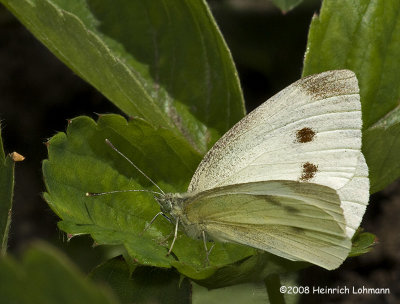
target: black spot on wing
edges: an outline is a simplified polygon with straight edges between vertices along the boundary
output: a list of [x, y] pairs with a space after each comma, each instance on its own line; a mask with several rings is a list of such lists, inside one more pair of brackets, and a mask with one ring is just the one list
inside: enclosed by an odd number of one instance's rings
[[313, 164], [309, 162], [307, 162], [303, 164], [302, 176], [301, 174], [300, 181], [301, 181], [305, 182], [311, 180], [315, 175], [318, 170], [318, 166]]
[[313, 140], [316, 133], [315, 131], [308, 127], [304, 127], [296, 132], [296, 142], [301, 143], [305, 143], [310, 142]]

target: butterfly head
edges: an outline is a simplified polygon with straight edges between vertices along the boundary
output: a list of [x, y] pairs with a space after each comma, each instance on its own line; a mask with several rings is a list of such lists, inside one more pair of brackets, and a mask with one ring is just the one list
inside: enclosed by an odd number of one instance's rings
[[181, 194], [177, 193], [165, 193], [167, 194], [153, 196], [154, 197], [160, 206], [160, 208], [162, 212], [167, 214], [176, 215], [180, 213], [182, 203], [184, 199]]

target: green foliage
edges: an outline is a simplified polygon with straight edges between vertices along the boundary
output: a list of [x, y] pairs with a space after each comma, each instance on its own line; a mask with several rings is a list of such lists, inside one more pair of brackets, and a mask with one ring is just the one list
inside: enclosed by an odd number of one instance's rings
[[[240, 304], [255, 303], [270, 303], [274, 304], [281, 303], [293, 304], [298, 303], [299, 294], [281, 294], [279, 288], [279, 284], [286, 286], [296, 286], [298, 285], [296, 273], [289, 273], [281, 276], [276, 275], [268, 276], [268, 279], [264, 280], [255, 280], [251, 282], [210, 290], [193, 283], [192, 304], [201, 304], [205, 303], [209, 304], [230, 303]], [[277, 302], [279, 298], [281, 302]]]
[[400, 151], [400, 108], [398, 105], [395, 109], [379, 120], [373, 125], [367, 129], [363, 136], [364, 152], [367, 159], [370, 165], [370, 173], [372, 186], [371, 193], [385, 188], [388, 184], [399, 176], [400, 172], [400, 163], [399, 159]]
[[192, 291], [190, 282], [186, 279], [181, 281], [179, 274], [172, 270], [166, 270], [158, 268], [138, 267], [135, 269], [132, 275], [126, 263], [123, 259], [117, 257], [108, 261], [97, 267], [91, 272], [90, 276], [93, 280], [106, 283], [112, 288], [114, 292], [119, 298], [121, 303], [141, 303], [180, 304], [191, 303], [191, 297]]
[[257, 304], [261, 304], [270, 303], [268, 300], [268, 295], [264, 285], [261, 281], [257, 283], [246, 283], [224, 288], [209, 290], [205, 288], [195, 284], [193, 284], [193, 291], [192, 304], [203, 304], [205, 303], [209, 304], [232, 303], [244, 304], [248, 303]]
[[11, 221], [12, 201], [13, 197], [14, 181], [14, 162], [11, 155], [5, 156], [3, 148], [2, 140], [1, 135], [1, 128], [0, 130], [0, 255], [5, 255], [7, 248], [9, 230]]
[[372, 234], [367, 232], [363, 232], [361, 228], [359, 228], [356, 232], [352, 239], [352, 248], [349, 254], [350, 257], [358, 256], [366, 253], [372, 250], [372, 249], [376, 242], [376, 236]]
[[184, 138], [194, 147], [203, 153], [225, 132], [244, 115], [243, 99], [237, 75], [228, 49], [204, 1], [194, 1], [178, 0], [173, 1], [111, 0], [0, 0], [7, 7], [14, 13], [27, 28], [59, 58], [84, 79], [89, 82], [129, 116], [138, 116], [145, 119], [154, 126], [168, 127]]
[[267, 289], [270, 302], [276, 304], [285, 304], [284, 295], [284, 294], [280, 292], [280, 285], [281, 287], [280, 277], [276, 274], [272, 274], [265, 279], [265, 284]]
[[400, 99], [400, 63], [399, 59], [400, 49], [400, 19], [398, 15], [400, 4], [398, 0], [377, 1], [365, 0], [325, 0], [319, 16], [315, 16], [312, 21], [309, 34], [307, 49], [304, 65], [303, 76], [329, 70], [346, 68], [354, 71], [359, 81], [364, 125], [363, 140], [363, 151], [369, 167], [372, 193], [382, 189], [400, 175], [400, 165], [399, 161], [400, 149], [400, 129], [398, 103]]
[[86, 192], [100, 192], [131, 189], [145, 189], [158, 190], [133, 167], [105, 143], [106, 137], [140, 168], [144, 168], [147, 175], [151, 178], [166, 192], [184, 192], [189, 181], [201, 157], [192, 147], [168, 129], [156, 129], [142, 119], [134, 119], [128, 122], [119, 115], [102, 115], [96, 123], [88, 117], [79, 117], [70, 121], [66, 134], [58, 133], [48, 143], [49, 159], [43, 162], [43, 172], [48, 192], [44, 196], [50, 206], [63, 221], [58, 226], [72, 236], [80, 234], [91, 234], [97, 244], [124, 245], [131, 259], [140, 264], [162, 267], [169, 267], [173, 266], [186, 275], [196, 279], [204, 279], [212, 274], [219, 268], [242, 259], [254, 253], [249, 247], [230, 244], [217, 244], [210, 257], [211, 267], [204, 267], [205, 253], [202, 241], [194, 241], [181, 232], [173, 251], [179, 262], [166, 254], [172, 240], [171, 235], [174, 227], [162, 217], [156, 220], [152, 226], [143, 233], [144, 228], [159, 210], [159, 206], [151, 194], [139, 192], [120, 193], [91, 197], [85, 197]]
[[84, 277], [66, 257], [52, 247], [43, 243], [38, 243], [32, 248], [26, 251], [20, 262], [8, 257], [0, 258], [0, 294], [2, 303], [35, 304], [49, 304], [62, 303], [66, 304], [87, 303], [109, 304], [118, 303], [106, 288], [95, 285]]
[[311, 264], [304, 262], [293, 262], [288, 260], [266, 252], [260, 252], [252, 256], [239, 263], [235, 263], [219, 269], [210, 277], [206, 279], [195, 280], [197, 283], [210, 289], [225, 287], [241, 283], [252, 282], [259, 282], [264, 280], [272, 274], [279, 274], [296, 271], [306, 267]]

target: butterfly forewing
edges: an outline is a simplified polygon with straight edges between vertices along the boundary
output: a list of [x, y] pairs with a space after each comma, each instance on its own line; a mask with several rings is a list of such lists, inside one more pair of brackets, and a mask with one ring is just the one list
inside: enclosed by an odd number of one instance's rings
[[269, 180], [284, 180], [307, 181], [325, 185], [335, 189], [341, 188], [353, 177], [357, 164], [361, 146], [361, 109], [357, 79], [352, 71], [343, 70], [326, 72], [301, 79], [274, 96], [244, 118], [223, 136], [207, 154], [197, 169], [189, 186], [189, 192], [197, 192], [226, 185]]
[[197, 225], [199, 230], [204, 229], [210, 237], [218, 241], [224, 241], [245, 244], [293, 260], [307, 261], [328, 269], [337, 268], [347, 256], [352, 244], [345, 234], [345, 223], [338, 195], [334, 190], [324, 186], [310, 183], [306, 184], [292, 181], [270, 181], [241, 184], [213, 189], [192, 197], [185, 206], [185, 212], [188, 221], [193, 225]]

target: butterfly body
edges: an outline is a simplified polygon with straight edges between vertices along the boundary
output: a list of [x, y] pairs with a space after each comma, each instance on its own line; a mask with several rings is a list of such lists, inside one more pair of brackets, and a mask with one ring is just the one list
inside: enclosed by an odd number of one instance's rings
[[161, 211], [169, 217], [175, 223], [178, 221], [179, 226], [183, 229], [188, 236], [194, 239], [200, 239], [202, 236], [202, 231], [205, 231], [205, 227], [203, 226], [201, 222], [190, 221], [187, 217], [186, 207], [193, 201], [193, 195], [186, 193], [181, 194], [179, 193], [167, 193], [167, 194], [155, 197], [158, 202], [160, 206]]

